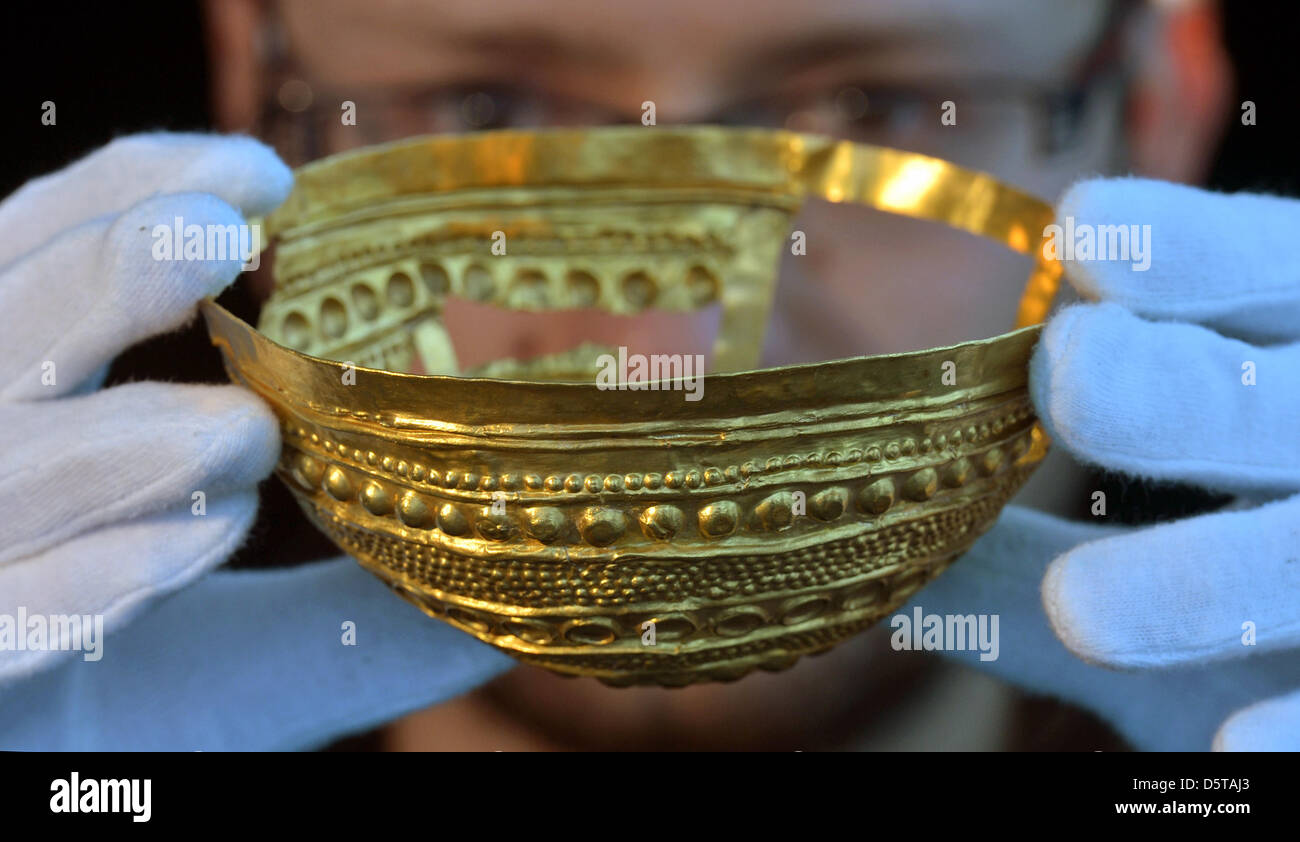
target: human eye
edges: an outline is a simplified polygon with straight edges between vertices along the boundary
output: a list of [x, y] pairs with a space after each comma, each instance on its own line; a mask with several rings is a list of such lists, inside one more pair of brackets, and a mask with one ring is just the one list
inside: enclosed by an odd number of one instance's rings
[[419, 112], [424, 123], [424, 131], [436, 133], [450, 133], [504, 129], [528, 129], [609, 122], [609, 117], [593, 106], [526, 86], [500, 83], [458, 85], [430, 90], [410, 99], [405, 107]]
[[824, 97], [832, 123], [829, 133], [857, 141], [942, 155], [949, 154], [953, 142], [972, 149], [1027, 141], [1033, 152], [1047, 157], [1069, 152], [1081, 143], [1093, 92], [1082, 86], [1047, 88], [991, 84], [973, 88], [956, 85], [936, 85], [919, 88], [880, 88], [867, 85], [843, 87]]
[[731, 110], [725, 122], [779, 127], [794, 131], [828, 135], [858, 142], [897, 146], [924, 128], [930, 113], [931, 97], [924, 92], [898, 88], [885, 88], [864, 84], [841, 84], [810, 92], [754, 101]]

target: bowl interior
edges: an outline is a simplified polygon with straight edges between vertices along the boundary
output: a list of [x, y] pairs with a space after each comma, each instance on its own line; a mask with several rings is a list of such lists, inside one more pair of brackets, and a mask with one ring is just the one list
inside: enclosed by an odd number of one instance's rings
[[[649, 130], [624, 128], [419, 138], [330, 158], [300, 170], [291, 199], [265, 221], [274, 242], [275, 289], [260, 318], [259, 329], [279, 343], [313, 355], [396, 372], [462, 374], [442, 316], [449, 296], [527, 312], [593, 308], [625, 316], [652, 310], [687, 312], [718, 303], [722, 315], [708, 366], [716, 373], [756, 368], [770, 314], [781, 256], [792, 247], [790, 221], [808, 197], [863, 203], [898, 214], [937, 221], [999, 240], [1012, 249], [1029, 253], [1051, 212], [1044, 204], [982, 175], [925, 156], [784, 132], [711, 128]], [[580, 348], [530, 361], [504, 360], [479, 372], [504, 379], [592, 380], [594, 357], [610, 348]], [[1035, 298], [1054, 283], [1055, 265], [1040, 262], [1031, 277], [1019, 322], [1031, 325]]]

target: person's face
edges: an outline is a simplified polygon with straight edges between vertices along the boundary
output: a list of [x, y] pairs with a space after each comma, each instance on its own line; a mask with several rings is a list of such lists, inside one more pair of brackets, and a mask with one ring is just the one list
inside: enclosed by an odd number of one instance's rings
[[[1117, 28], [1107, 27], [1113, 3], [1102, 0], [935, 0], [903, 3], [892, 0], [631, 0], [596, 4], [588, 0], [362, 0], [280, 0], [266, 19], [252, 3], [213, 0], [211, 14], [219, 115], [225, 128], [249, 127], [266, 104], [273, 119], [265, 125], [295, 165], [301, 158], [428, 132], [617, 123], [639, 125], [646, 101], [654, 102], [657, 126], [700, 122], [761, 125], [827, 134], [935, 155], [994, 175], [1051, 201], [1080, 176], [1135, 169], [1173, 179], [1197, 179], [1214, 145], [1227, 82], [1210, 11], [1197, 7], [1155, 17], [1142, 34], [1145, 62], [1126, 67]], [[966, 234], [861, 208], [812, 203], [794, 223], [807, 237], [806, 256], [787, 256], [767, 336], [765, 364], [783, 364], [920, 348], [995, 335], [1009, 330], [1029, 260]], [[588, 339], [644, 352], [707, 353], [710, 319], [657, 314], [631, 319], [568, 313], [509, 315], [462, 303], [447, 319], [463, 365], [562, 349], [549, 344], [558, 335], [570, 346]], [[731, 712], [757, 706], [766, 685], [789, 692], [850, 681], [863, 686], [830, 693], [809, 689], [803, 713], [814, 721], [867, 696], [880, 667], [863, 668], [876, 644], [863, 637], [795, 669], [803, 678], [759, 676], [737, 687], [698, 688], [686, 693], [618, 696], [633, 705], [706, 708], [716, 702]], [[278, 19], [282, 46], [274, 67], [246, 46], [270, 18]], [[561, 700], [574, 684], [555, 684], [532, 699]], [[338, 116], [344, 100], [356, 103], [356, 125], [344, 126]], [[944, 102], [953, 103], [955, 124], [943, 123]]]

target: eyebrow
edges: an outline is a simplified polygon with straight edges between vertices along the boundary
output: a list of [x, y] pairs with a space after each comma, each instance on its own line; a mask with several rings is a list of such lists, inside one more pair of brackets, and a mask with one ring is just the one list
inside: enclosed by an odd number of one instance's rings
[[527, 66], [563, 62], [585, 66], [606, 66], [624, 61], [626, 57], [619, 51], [607, 45], [596, 43], [581, 37], [559, 37], [555, 33], [538, 29], [498, 31], [485, 30], [457, 35], [455, 46], [468, 52], [493, 55], [514, 65]]
[[792, 70], [860, 58], [864, 52], [912, 47], [927, 41], [937, 42], [942, 39], [928, 37], [928, 33], [871, 30], [852, 33], [830, 32], [801, 37], [795, 42], [785, 41], [753, 52], [746, 56], [745, 65], [763, 67], [766, 73], [781, 75]]
[[[523, 29], [498, 30], [486, 29], [458, 33], [451, 46], [469, 53], [488, 54], [514, 64], [526, 65], [539, 62], [565, 62], [573, 65], [608, 66], [626, 63], [628, 55], [615, 46], [593, 40], [582, 33], [562, 32], [531, 27]], [[781, 40], [747, 53], [743, 62], [746, 67], [761, 66], [776, 74], [801, 67], [857, 57], [864, 51], [905, 47], [926, 41], [942, 43], [943, 31], [888, 25], [881, 28], [863, 29], [848, 33], [838, 30], [799, 36], [797, 41]]]
[[[878, 59], [892, 52], [914, 51], [921, 47], [942, 51], [946, 44], [968, 40], [980, 22], [966, 17], [938, 27], [933, 19], [913, 20], [890, 18], [875, 25], [852, 22], [843, 27], [808, 33], [774, 32], [733, 58], [734, 66], [721, 69], [738, 83], [737, 88], [766, 89], [795, 73]], [[496, 71], [512, 77], [535, 78], [543, 67], [564, 67], [576, 71], [621, 69], [629, 64], [630, 56], [612, 43], [590, 37], [587, 33], [566, 28], [559, 31], [537, 26], [516, 26], [509, 29], [470, 29], [459, 33], [446, 45], [463, 54], [492, 62]], [[971, 69], [972, 79], [982, 78], [981, 70]], [[1103, 27], [1103, 36], [1112, 27]]]
[[[922, 48], [941, 51], [968, 40], [971, 34], [969, 29], [889, 26], [878, 28], [817, 33], [756, 48], [746, 53], [740, 63], [744, 79], [750, 86], [763, 87], [797, 72], [879, 62], [890, 53], [912, 52]], [[1081, 45], [1077, 55], [1061, 67], [1065, 75], [1072, 78], [1086, 74], [1098, 64], [1114, 60], [1113, 47], [1123, 17], [1111, 16], [1089, 42]], [[963, 78], [970, 83], [987, 85], [1027, 83], [1015, 76], [1006, 77], [985, 67], [971, 67]], [[934, 79], [951, 85], [954, 81], [944, 72]]]
[[[747, 49], [729, 62], [735, 66], [721, 68], [726, 76], [735, 80], [738, 87], [768, 88], [795, 72], [861, 59], [867, 53], [914, 48], [924, 42], [942, 43], [942, 33], [899, 26], [888, 26], [883, 28], [829, 31], [799, 36], [792, 42], [784, 32], [781, 39]], [[482, 60], [490, 57], [496, 71], [513, 78], [538, 76], [539, 68], [560, 67], [579, 72], [594, 70], [605, 72], [626, 67], [630, 61], [629, 55], [615, 46], [586, 36], [582, 33], [558, 32], [533, 27], [524, 29], [471, 31], [457, 34], [453, 48]]]

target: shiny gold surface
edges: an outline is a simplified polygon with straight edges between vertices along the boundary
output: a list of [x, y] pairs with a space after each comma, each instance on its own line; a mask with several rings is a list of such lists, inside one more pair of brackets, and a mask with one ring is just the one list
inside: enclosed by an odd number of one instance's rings
[[[779, 131], [633, 128], [422, 138], [343, 155], [301, 169], [290, 201], [264, 221], [275, 241], [276, 291], [264, 309], [258, 333], [211, 301], [202, 308], [231, 375], [270, 401], [282, 423], [284, 450], [278, 471], [313, 520], [345, 550], [419, 607], [531, 663], [616, 684], [731, 680], [756, 668], [779, 669], [875, 623], [956, 558], [990, 525], [1047, 448], [1026, 395], [1027, 365], [1038, 328], [942, 349], [755, 371], [781, 254], [788, 247], [790, 218], [807, 197], [853, 202], [948, 224], [1036, 254], [1051, 208], [984, 175], [922, 156]], [[713, 370], [696, 402], [679, 389], [616, 391], [595, 386], [591, 348], [530, 362], [500, 361], [483, 370], [493, 377], [461, 377], [440, 315], [449, 294], [532, 311], [592, 306], [619, 313], [723, 305]], [[1017, 317], [1022, 325], [1041, 321], [1055, 292], [1060, 266], [1038, 259]], [[491, 250], [497, 232], [504, 234], [505, 255]]]

